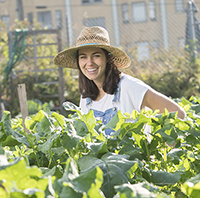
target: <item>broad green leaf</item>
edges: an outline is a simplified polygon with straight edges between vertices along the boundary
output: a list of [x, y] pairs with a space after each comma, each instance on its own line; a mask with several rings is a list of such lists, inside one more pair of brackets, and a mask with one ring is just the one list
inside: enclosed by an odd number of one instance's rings
[[183, 160], [183, 164], [182, 164], [186, 171], [190, 170], [190, 163], [188, 159], [187, 158]]
[[160, 129], [155, 133], [155, 135], [160, 134], [162, 138], [164, 141], [165, 142], [169, 145], [172, 145], [176, 140], [178, 136], [176, 131], [174, 127], [175, 126], [173, 126], [169, 124], [170, 125], [166, 125]]
[[29, 147], [32, 148], [34, 148], [35, 144], [36, 137], [35, 134], [30, 134], [32, 133], [28, 134], [27, 135], [26, 137], [29, 143]]
[[91, 155], [88, 155], [83, 157], [78, 160], [79, 166], [81, 171], [84, 171], [89, 170], [97, 166], [100, 167], [103, 172], [104, 181], [102, 186], [102, 190], [104, 193], [106, 197], [111, 197], [114, 193], [114, 186], [116, 185], [120, 185], [128, 182], [128, 177], [127, 179], [126, 172], [136, 163], [127, 159], [130, 156], [124, 155], [119, 155], [112, 153], [105, 153], [99, 160], [98, 158]]
[[49, 116], [45, 113], [44, 112], [44, 116], [40, 123], [41, 129], [42, 129], [44, 133], [49, 134], [54, 131], [55, 131], [55, 126], [53, 125], [48, 117]]
[[119, 150], [119, 154], [125, 154], [129, 155], [131, 159], [133, 159], [138, 158], [138, 160], [141, 156], [141, 149], [139, 147], [135, 147], [132, 143], [126, 142], [121, 146], [123, 147]]
[[27, 138], [25, 137], [15, 137], [12, 135], [11, 135], [7, 136], [7, 138], [2, 142], [2, 146], [5, 146], [14, 147], [14, 146], [23, 144], [27, 146], [29, 146], [29, 143]]
[[40, 144], [38, 145], [38, 149], [44, 153], [49, 153], [49, 151], [50, 151], [55, 140], [59, 137], [59, 133], [56, 133], [51, 136], [48, 136], [47, 140], [42, 144]]
[[179, 182], [180, 178], [183, 173], [179, 172], [170, 173], [165, 171], [158, 171], [154, 170], [149, 172], [151, 173], [150, 182], [152, 182], [154, 184], [159, 186], [172, 185]]
[[55, 165], [52, 169], [50, 169], [42, 167], [39, 169], [41, 170], [43, 175], [42, 178], [46, 177], [50, 175], [53, 176], [55, 173], [56, 169]]
[[53, 153], [58, 155], [63, 153], [64, 151], [65, 153], [65, 148], [61, 146], [60, 147], [56, 146], [58, 147], [53, 147], [52, 150]]
[[11, 127], [11, 119], [10, 121], [11, 116], [9, 111], [4, 111], [3, 116], [1, 121], [2, 123], [2, 127], [4, 130], [4, 132], [7, 136], [12, 135], [13, 135], [13, 131]]
[[168, 161], [172, 161], [173, 163], [178, 164], [181, 160], [181, 156], [182, 156], [186, 153], [181, 149], [172, 149], [167, 155], [167, 157]]
[[97, 195], [97, 196], [102, 194], [100, 190], [103, 180], [103, 174], [100, 168], [96, 167], [93, 168], [87, 171], [85, 171], [79, 175], [77, 171], [77, 168], [73, 160], [72, 159], [68, 159], [67, 162], [66, 171], [61, 179], [57, 180], [60, 185], [61, 191], [59, 197], [64, 197], [64, 193], [68, 193], [66, 195], [68, 198], [68, 194], [69, 195], [73, 197], [83, 197], [80, 195], [87, 193], [87, 191], [90, 195], [90, 196], [94, 195], [94, 191], [96, 191]]
[[191, 105], [190, 109], [194, 110], [196, 114], [199, 114], [200, 110], [200, 104], [196, 104], [194, 105], [195, 104]]
[[74, 135], [74, 137], [72, 134], [68, 133], [63, 133], [65, 134], [62, 134], [61, 138], [61, 142], [63, 146], [63, 147], [68, 149], [69, 148], [75, 148], [79, 142], [80, 142], [82, 138], [79, 136]]
[[85, 123], [79, 119], [80, 120], [76, 120], [73, 122], [73, 126], [75, 130], [77, 135], [83, 137], [87, 135], [89, 133], [87, 127]]
[[65, 117], [62, 115], [55, 112], [54, 113], [53, 111], [52, 116], [56, 118], [57, 121], [63, 129], [65, 126]]
[[135, 161], [135, 164], [128, 170], [126, 174], [130, 180], [132, 178], [133, 176], [133, 175], [137, 169], [138, 167], [138, 163], [139, 162]]
[[63, 182], [67, 183], [79, 176], [77, 164], [76, 166], [76, 163], [73, 158], [68, 158], [66, 164], [65, 170], [63, 176], [63, 177], [58, 180], [58, 183], [61, 183], [62, 186]]
[[82, 198], [82, 193], [79, 193], [74, 190], [70, 183], [65, 183], [60, 194], [59, 193], [59, 198]]
[[145, 123], [143, 124], [147, 123], [151, 123], [151, 118], [148, 117], [141, 112], [139, 115], [138, 122], [141, 123]]
[[118, 192], [119, 198], [147, 198], [147, 197], [150, 198], [155, 198], [157, 197], [155, 193], [152, 193], [145, 188], [140, 184], [132, 184], [134, 185], [128, 184], [123, 184], [119, 186], [115, 186], [115, 191]]
[[94, 183], [97, 189], [101, 188], [101, 186], [103, 182], [103, 174], [102, 170], [98, 167], [95, 167], [93, 168], [83, 172], [77, 177], [71, 181], [71, 182], [78, 193], [79, 192], [87, 192], [91, 189], [91, 185]]
[[6, 193], [6, 189], [4, 189], [3, 185], [0, 184], [0, 197], [5, 198], [9, 198], [9, 196], [7, 192]]
[[[35, 188], [44, 191], [46, 188], [48, 183], [47, 179], [40, 179], [40, 178], [42, 175], [41, 171], [36, 167], [26, 167], [25, 162], [24, 160], [20, 160], [9, 166], [8, 166], [4, 169], [0, 171], [0, 180], [3, 180], [3, 183], [2, 183], [9, 192], [13, 192], [17, 189], [20, 190], [24, 190], [28, 191], [28, 189], [32, 189]], [[13, 186], [13, 183], [17, 184], [15, 185], [17, 186]]]
[[10, 113], [5, 111], [1, 122], [0, 123], [0, 142], [2, 142], [2, 145], [5, 146], [13, 147], [17, 145], [24, 144], [28, 146], [29, 146], [29, 143], [26, 137], [25, 137], [21, 134], [16, 131], [13, 130], [11, 125], [10, 114]]
[[141, 123], [137, 122], [135, 123], [126, 123], [122, 124], [120, 132], [120, 138], [123, 139], [123, 138], [128, 132], [132, 132], [132, 134], [138, 134], [142, 135], [143, 134], [142, 131], [144, 124], [145, 123]]
[[30, 153], [29, 157], [29, 161], [30, 165], [37, 165], [39, 167], [47, 167], [49, 163], [49, 161], [47, 157], [42, 151], [39, 151], [35, 153], [34, 152]]
[[22, 144], [15, 139], [17, 138], [15, 138], [11, 135], [9, 135], [2, 144], [2, 146], [6, 146], [13, 147], [17, 145], [18, 145]]
[[131, 114], [131, 117], [135, 120], [136, 120], [140, 113], [135, 110], [133, 110]]
[[13, 130], [11, 124], [11, 119], [10, 112], [6, 111], [5, 110], [2, 118], [2, 119], [0, 123], [1, 129], [0, 127], [2, 133], [1, 134], [2, 137], [4, 132], [8, 138], [8, 136], [13, 136], [15, 138], [23, 137], [24, 136], [19, 133]]
[[63, 105], [64, 109], [68, 111], [80, 111], [80, 108], [78, 107], [74, 104], [68, 101], [66, 102], [64, 102]]
[[189, 98], [189, 101], [185, 99], [186, 98], [182, 99], [181, 103], [182, 101], [182, 104], [184, 100], [186, 102], [192, 104], [190, 101], [193, 101], [199, 104], [200, 104], [200, 99], [198, 97], [192, 96]]
[[196, 198], [199, 197], [200, 193], [200, 174], [197, 174], [197, 175], [189, 179], [181, 186], [181, 190], [187, 195], [192, 198]]
[[84, 171], [88, 169], [93, 168], [97, 166], [99, 166], [103, 163], [101, 159], [99, 159], [96, 157], [92, 155], [87, 155], [85, 156], [84, 156], [78, 160], [78, 163], [81, 171]]
[[121, 128], [121, 126], [125, 121], [125, 116], [120, 112], [122, 111], [118, 111], [110, 121], [106, 124], [105, 129], [110, 128], [110, 129], [114, 129], [116, 131]]
[[88, 149], [89, 149], [93, 152], [97, 154], [101, 153], [105, 153], [108, 152], [107, 148], [107, 144], [106, 146], [105, 142], [100, 142], [98, 143], [86, 143]]
[[96, 138], [97, 140], [105, 142], [107, 141], [107, 138], [102, 134], [104, 133], [100, 133]]
[[59, 166], [55, 166], [51, 169], [50, 169], [42, 167], [40, 169], [42, 172], [43, 176], [40, 178], [44, 178], [50, 176], [48, 175], [52, 176], [56, 176], [57, 178], [61, 178], [63, 174], [63, 172]]
[[187, 143], [194, 144], [200, 144], [200, 139], [199, 138], [194, 136], [195, 135], [188, 135], [185, 139]]
[[26, 136], [24, 137], [16, 137], [16, 140], [22, 144], [26, 145], [28, 148], [30, 145], [30, 144]]
[[186, 121], [181, 121], [181, 120], [175, 124], [176, 127], [181, 130], [189, 130], [190, 128], [190, 127]]
[[95, 198], [93, 197], [98, 198], [105, 198], [105, 196], [98, 186], [96, 186], [93, 182], [91, 185], [91, 188], [88, 190], [87, 195], [86, 197], [89, 198]]
[[27, 117], [25, 120], [25, 127], [26, 125], [27, 129], [32, 130], [34, 127], [36, 123], [41, 122], [43, 118], [45, 115], [44, 111], [42, 110], [40, 110], [33, 118]]
[[88, 114], [84, 114], [84, 115], [79, 114], [80, 119], [85, 123], [87, 127], [89, 132], [90, 132], [92, 136], [98, 136], [97, 132], [94, 130], [94, 129], [96, 125], [96, 120], [93, 113], [93, 110], [91, 110]]

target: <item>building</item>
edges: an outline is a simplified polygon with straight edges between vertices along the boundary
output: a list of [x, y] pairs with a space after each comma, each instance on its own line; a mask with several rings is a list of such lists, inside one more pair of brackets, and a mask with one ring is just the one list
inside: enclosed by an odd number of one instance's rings
[[[27, 18], [32, 25], [34, 20], [36, 20], [42, 24], [44, 28], [53, 29], [57, 28], [61, 30], [63, 49], [68, 46], [73, 46], [80, 31], [85, 26], [99, 25], [106, 28], [110, 34], [111, 44], [120, 47], [126, 50], [136, 46], [138, 55], [137, 58], [139, 61], [150, 57], [150, 51], [156, 49], [170, 49], [172, 48], [177, 49], [185, 47], [185, 32], [187, 16], [185, 11], [187, 7], [187, 0], [72, 0], [11, 0], [0, 0], [0, 16], [1, 20], [5, 21], [8, 29], [17, 18], [21, 20]], [[200, 2], [195, 1], [196, 6], [200, 8]], [[195, 16], [200, 19], [200, 14], [198, 11]]]

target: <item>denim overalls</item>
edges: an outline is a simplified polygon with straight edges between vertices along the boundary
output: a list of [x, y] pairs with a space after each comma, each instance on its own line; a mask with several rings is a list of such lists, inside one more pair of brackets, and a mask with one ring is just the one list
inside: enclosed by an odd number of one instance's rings
[[[88, 109], [91, 110], [93, 110], [95, 118], [100, 118], [102, 119], [102, 123], [105, 125], [112, 119], [117, 112], [118, 111], [117, 107], [118, 101], [119, 103], [120, 89], [120, 85], [123, 78], [123, 76], [122, 76], [119, 83], [118, 82], [118, 86], [115, 93], [114, 92], [114, 97], [112, 101], [113, 105], [113, 107], [108, 109], [104, 112], [97, 110], [93, 109]], [[87, 97], [89, 98], [86, 98], [86, 106], [89, 108], [89, 104], [92, 102], [91, 98]], [[112, 131], [113, 132], [114, 132], [113, 129], [105, 129], [105, 133], [106, 135], [110, 135]]]

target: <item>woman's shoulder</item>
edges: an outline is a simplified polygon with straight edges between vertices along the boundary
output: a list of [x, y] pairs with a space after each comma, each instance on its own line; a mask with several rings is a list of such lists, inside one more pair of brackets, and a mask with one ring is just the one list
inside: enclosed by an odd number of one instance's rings
[[123, 73], [122, 74], [121, 78], [122, 80], [121, 82], [122, 86], [128, 87], [137, 86], [149, 86], [146, 84], [141, 80], [130, 75]]

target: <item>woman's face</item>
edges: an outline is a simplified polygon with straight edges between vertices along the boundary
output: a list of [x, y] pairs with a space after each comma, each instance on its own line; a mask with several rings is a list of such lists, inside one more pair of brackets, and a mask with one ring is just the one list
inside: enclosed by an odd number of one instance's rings
[[96, 85], [97, 84], [100, 84], [104, 82], [105, 76], [106, 65], [107, 63], [106, 56], [103, 50], [99, 48], [92, 47], [88, 47], [90, 48], [80, 49], [79, 52], [78, 59], [80, 68], [83, 74], [89, 79], [94, 81]]

